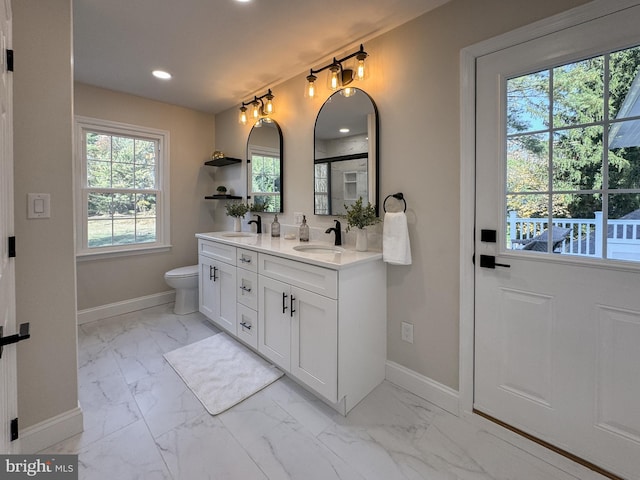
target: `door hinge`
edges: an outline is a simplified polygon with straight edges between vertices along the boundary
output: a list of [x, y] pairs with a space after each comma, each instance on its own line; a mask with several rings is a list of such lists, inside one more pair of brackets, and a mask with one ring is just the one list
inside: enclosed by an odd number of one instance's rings
[[19, 438], [18, 427], [18, 418], [16, 417], [10, 421], [10, 440], [13, 441], [17, 440]]
[[13, 72], [14, 66], [14, 53], [12, 49], [7, 49], [6, 51], [6, 55], [7, 71], [9, 71]]
[[15, 236], [11, 236], [9, 237], [8, 238], [8, 258], [12, 258], [16, 257], [16, 238]]

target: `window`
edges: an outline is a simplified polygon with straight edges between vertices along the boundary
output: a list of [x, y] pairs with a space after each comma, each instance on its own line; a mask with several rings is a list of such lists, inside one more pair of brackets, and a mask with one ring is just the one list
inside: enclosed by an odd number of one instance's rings
[[100, 120], [76, 117], [78, 183], [77, 212], [78, 255], [138, 253], [169, 247], [168, 166], [168, 132]]
[[328, 196], [329, 186], [328, 168], [330, 164], [326, 163], [316, 163], [314, 167], [315, 169], [315, 213], [318, 215], [327, 215], [330, 213]]
[[262, 205], [265, 212], [281, 212], [281, 164], [279, 152], [265, 147], [259, 147], [251, 146], [249, 154], [250, 162], [249, 161], [250, 195], [253, 205]]
[[597, 56], [508, 79], [506, 85], [506, 139], [507, 169], [506, 174], [507, 246], [515, 250], [551, 252], [599, 258], [640, 261], [640, 46]]

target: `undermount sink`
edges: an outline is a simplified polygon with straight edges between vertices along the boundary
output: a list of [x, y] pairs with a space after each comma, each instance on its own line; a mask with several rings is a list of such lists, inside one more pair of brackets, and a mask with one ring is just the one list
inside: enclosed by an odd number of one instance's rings
[[222, 233], [221, 236], [226, 237], [253, 237], [257, 236], [257, 234], [249, 232], [225, 232], [227, 233]]
[[336, 253], [340, 253], [344, 252], [344, 248], [337, 246], [325, 245], [311, 244], [306, 245], [298, 245], [293, 247], [293, 249], [300, 252], [311, 253], [327, 253], [331, 254]]

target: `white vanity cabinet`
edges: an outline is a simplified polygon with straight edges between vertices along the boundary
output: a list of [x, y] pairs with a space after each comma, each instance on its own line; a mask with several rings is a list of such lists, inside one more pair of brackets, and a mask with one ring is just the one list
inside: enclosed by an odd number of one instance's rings
[[336, 254], [320, 255], [302, 254], [293, 249], [298, 243], [264, 236], [230, 241], [231, 236], [215, 232], [211, 234], [198, 234], [200, 259], [200, 311], [230, 333], [286, 372], [293, 378], [323, 399], [344, 415], [384, 379], [386, 362], [386, 267], [379, 253], [346, 251]]
[[236, 304], [236, 284], [235, 247], [199, 240], [199, 311], [229, 333], [235, 336], [237, 331]]

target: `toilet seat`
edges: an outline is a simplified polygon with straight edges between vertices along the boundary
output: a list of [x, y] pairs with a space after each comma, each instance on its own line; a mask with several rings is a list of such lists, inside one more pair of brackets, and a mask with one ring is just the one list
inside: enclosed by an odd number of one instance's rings
[[198, 275], [198, 265], [192, 265], [190, 266], [180, 267], [171, 270], [165, 273], [165, 277], [180, 278], [196, 276]]

